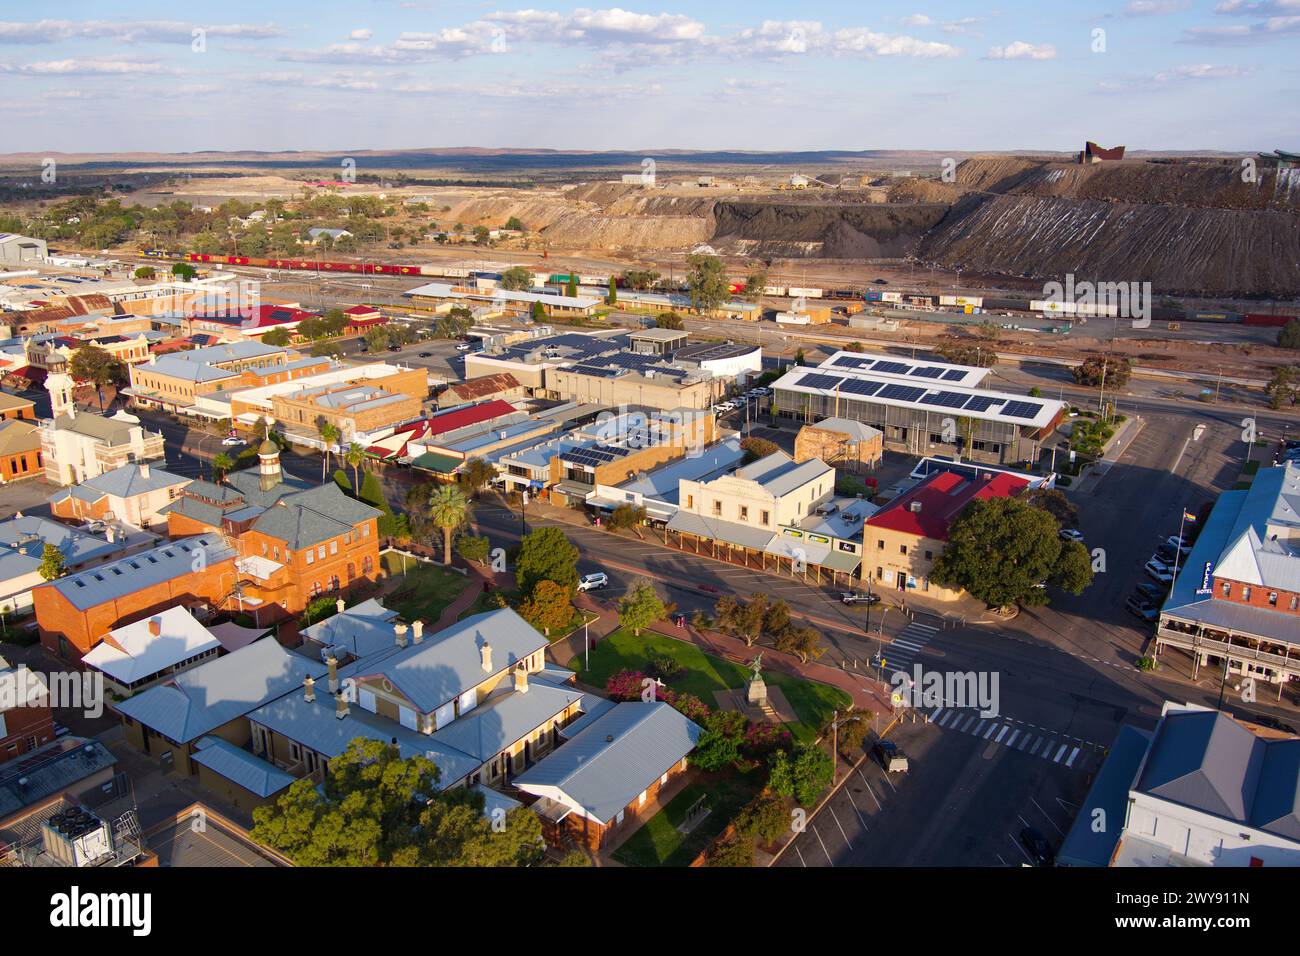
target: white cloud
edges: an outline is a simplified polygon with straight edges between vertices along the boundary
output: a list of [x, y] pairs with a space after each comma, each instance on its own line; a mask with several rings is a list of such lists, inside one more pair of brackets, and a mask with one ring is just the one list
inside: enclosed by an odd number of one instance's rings
[[905, 25], [916, 27], [928, 26], [933, 23], [932, 19], [926, 14], [913, 14], [902, 18], [901, 22]]
[[1187, 7], [1189, 0], [1129, 0], [1122, 12], [1122, 16], [1129, 17], [1161, 16], [1174, 13]]
[[1300, 13], [1300, 0], [1225, 0], [1216, 6], [1215, 13], [1223, 15], [1275, 16], [1283, 16]]
[[191, 43], [194, 29], [202, 28], [209, 37], [230, 37], [244, 39], [266, 39], [282, 36], [281, 31], [273, 25], [229, 24], [206, 24], [167, 20], [111, 22], [107, 21], [79, 21], [46, 19], [32, 22], [0, 21], [0, 43], [27, 44], [53, 43], [77, 39], [108, 39], [126, 43], [149, 42], [172, 43]]
[[930, 41], [924, 41], [904, 35], [892, 35], [877, 33], [865, 28], [845, 28], [836, 32], [834, 39], [835, 50], [844, 53], [863, 53], [879, 56], [905, 56], [923, 58], [945, 58], [958, 56], [961, 50], [948, 44]]
[[175, 70], [157, 63], [132, 60], [98, 59], [65, 59], [19, 64], [0, 64], [0, 72], [15, 73], [34, 76], [121, 75], [160, 75], [175, 74]]
[[1017, 60], [1024, 59], [1041, 61], [1055, 59], [1057, 54], [1055, 47], [1050, 44], [1033, 44], [1023, 41], [1015, 41], [1005, 46], [995, 46], [990, 49], [987, 58], [991, 60]]
[[1149, 92], [1178, 86], [1190, 82], [1199, 82], [1242, 79], [1254, 75], [1251, 69], [1231, 65], [1202, 64], [1181, 65], [1147, 76], [1108, 80], [1099, 84], [1098, 91], [1105, 93]]
[[363, 28], [352, 30], [349, 34], [349, 39], [355, 41], [367, 41], [373, 38], [373, 30]]

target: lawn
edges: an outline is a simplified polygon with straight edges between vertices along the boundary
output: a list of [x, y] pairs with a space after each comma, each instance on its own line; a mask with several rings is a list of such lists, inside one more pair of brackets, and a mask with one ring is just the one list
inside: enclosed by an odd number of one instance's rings
[[406, 559], [406, 569], [403, 577], [402, 556], [388, 552], [381, 557], [385, 567], [397, 584], [395, 590], [384, 599], [385, 606], [397, 611], [406, 621], [422, 620], [430, 624], [437, 621], [445, 608], [455, 600], [468, 584], [464, 575], [437, 566]]
[[[614, 859], [626, 865], [648, 867], [658, 866], [685, 867], [720, 834], [743, 806], [752, 800], [763, 785], [765, 772], [762, 768], [755, 768], [744, 774], [735, 771], [713, 775], [690, 784], [638, 830], [612, 854]], [[684, 837], [676, 828], [684, 822], [690, 808], [705, 794], [711, 813]]]
[[[745, 666], [706, 654], [698, 646], [663, 635], [644, 631], [640, 638], [621, 628], [605, 638], [590, 651], [590, 670], [581, 670], [581, 657], [575, 657], [570, 666], [579, 671], [578, 680], [602, 689], [610, 677], [624, 669], [645, 670], [651, 658], [669, 656], [686, 670], [683, 674], [666, 683], [674, 690], [695, 695], [711, 707], [715, 707], [714, 692], [725, 688], [738, 689], [746, 686], [749, 670]], [[850, 702], [849, 696], [839, 689], [767, 669], [763, 674], [765, 682], [782, 690], [800, 720], [788, 727], [797, 740], [812, 740], [821, 726], [828, 722], [834, 710], [846, 708]]]

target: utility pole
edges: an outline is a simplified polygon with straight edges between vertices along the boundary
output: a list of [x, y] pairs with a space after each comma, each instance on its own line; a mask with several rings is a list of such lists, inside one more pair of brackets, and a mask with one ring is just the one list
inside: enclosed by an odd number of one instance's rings
[[833, 712], [832, 729], [832, 786], [833, 788], [837, 780], [838, 762], [838, 710]]

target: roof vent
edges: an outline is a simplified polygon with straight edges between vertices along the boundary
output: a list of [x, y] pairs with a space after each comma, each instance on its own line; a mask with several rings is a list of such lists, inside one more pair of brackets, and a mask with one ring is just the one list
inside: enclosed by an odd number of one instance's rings
[[914, 501], [909, 504], [909, 510], [913, 513], [920, 513], [922, 510], [922, 502], [918, 501]]

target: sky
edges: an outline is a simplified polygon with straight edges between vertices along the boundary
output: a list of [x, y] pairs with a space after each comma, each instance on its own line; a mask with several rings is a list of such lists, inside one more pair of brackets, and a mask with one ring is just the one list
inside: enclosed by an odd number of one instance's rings
[[139, 0], [39, 4], [0, 0], [0, 153], [238, 150], [353, 150], [474, 146], [605, 150], [716, 149], [793, 150], [850, 149], [1079, 149], [1086, 139], [1137, 149], [1300, 150], [1300, 0], [917, 0], [913, 3], [662, 0], [613, 6], [516, 5], [468, 0], [299, 0], [202, 4], [204, 20], [192, 20], [193, 5]]

